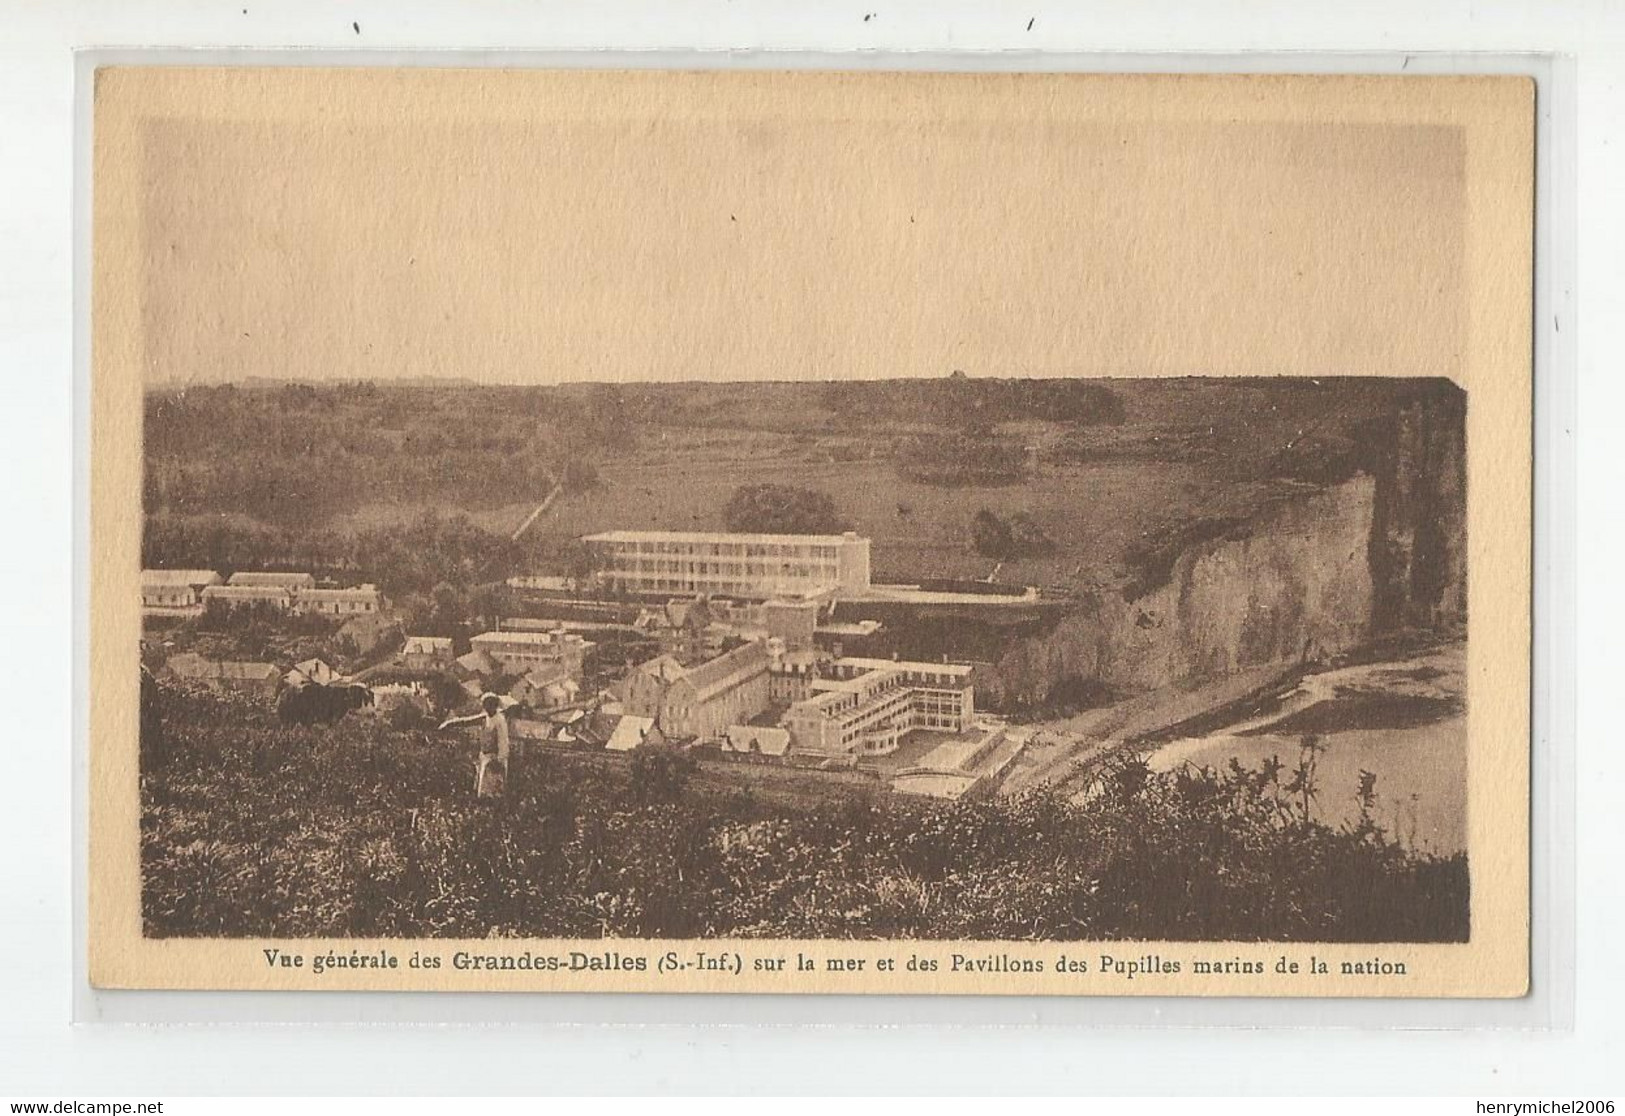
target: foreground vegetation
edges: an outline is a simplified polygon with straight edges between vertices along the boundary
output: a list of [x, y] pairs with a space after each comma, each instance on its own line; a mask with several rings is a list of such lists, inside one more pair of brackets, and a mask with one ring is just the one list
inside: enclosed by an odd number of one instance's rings
[[624, 763], [598, 756], [530, 755], [515, 764], [505, 801], [484, 805], [471, 797], [475, 744], [351, 718], [331, 728], [283, 727], [262, 704], [148, 683], [142, 721], [142, 848], [144, 925], [151, 936], [711, 937], [1416, 941], [1467, 937], [1466, 859], [1424, 857], [1401, 847], [1369, 820], [1333, 830], [1308, 818], [1305, 791], [1279, 770], [1152, 773], [1129, 763], [1103, 775], [1096, 794], [1080, 803], [1045, 790], [973, 804], [919, 801], [846, 790], [799, 805], [755, 792], [675, 753], [641, 750]]

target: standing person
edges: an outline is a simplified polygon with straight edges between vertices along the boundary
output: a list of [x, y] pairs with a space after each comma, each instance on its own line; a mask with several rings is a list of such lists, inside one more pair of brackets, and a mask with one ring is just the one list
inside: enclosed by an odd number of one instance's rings
[[439, 726], [440, 730], [476, 725], [483, 728], [481, 752], [476, 778], [476, 796], [483, 798], [500, 797], [503, 791], [510, 760], [510, 739], [506, 711], [499, 695], [487, 691], [481, 698], [482, 713], [447, 719]]

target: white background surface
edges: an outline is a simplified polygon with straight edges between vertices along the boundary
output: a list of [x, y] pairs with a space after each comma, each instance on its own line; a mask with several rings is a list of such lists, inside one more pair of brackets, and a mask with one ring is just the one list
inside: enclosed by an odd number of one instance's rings
[[[3, 0], [0, 14], [0, 368], [6, 376], [0, 416], [9, 629], [0, 645], [6, 714], [0, 762], [0, 1097], [296, 1092], [806, 1091], [1368, 1093], [1570, 1096], [1613, 1092], [1625, 1078], [1619, 949], [1621, 809], [1615, 798], [1619, 599], [1612, 586], [1622, 472], [1617, 429], [1625, 214], [1621, 80], [1625, 70], [1625, 7], [1611, 3], [1253, 2], [820, 4], [750, 0], [654, 4], [339, 2], [328, 0], [66, 4]], [[1575, 55], [1578, 111], [1579, 250], [1573, 321], [1562, 323], [1568, 343], [1578, 338], [1579, 623], [1575, 675], [1556, 680], [1558, 694], [1578, 692], [1576, 1001], [1572, 1028], [1545, 1032], [1199, 1029], [746, 1027], [352, 1028], [336, 1034], [292, 1027], [189, 1029], [70, 1024], [73, 989], [70, 762], [72, 602], [74, 48], [129, 45], [468, 49], [1129, 50], [1541, 51]]]

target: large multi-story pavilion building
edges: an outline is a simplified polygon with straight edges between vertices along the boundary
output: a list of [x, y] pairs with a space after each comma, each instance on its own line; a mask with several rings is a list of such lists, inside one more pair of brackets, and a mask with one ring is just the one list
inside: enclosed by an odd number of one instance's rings
[[584, 537], [599, 555], [599, 576], [605, 587], [631, 593], [701, 594], [759, 599], [866, 593], [870, 586], [870, 540], [851, 532], [839, 535], [787, 535], [641, 531], [613, 531]]
[[792, 704], [783, 719], [797, 750], [819, 754], [884, 755], [896, 750], [904, 734], [919, 728], [959, 734], [971, 730], [975, 719], [973, 668], [962, 664], [939, 664], [875, 659], [843, 658], [826, 665], [808, 688], [811, 695]]

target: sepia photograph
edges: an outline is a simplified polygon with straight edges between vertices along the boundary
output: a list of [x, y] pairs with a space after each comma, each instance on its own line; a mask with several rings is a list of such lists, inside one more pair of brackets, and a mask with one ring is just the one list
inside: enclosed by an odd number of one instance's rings
[[396, 987], [1334, 995], [1520, 995], [1527, 983], [1530, 85], [1522, 79], [122, 68], [96, 73], [93, 954], [102, 983], [138, 987]]

